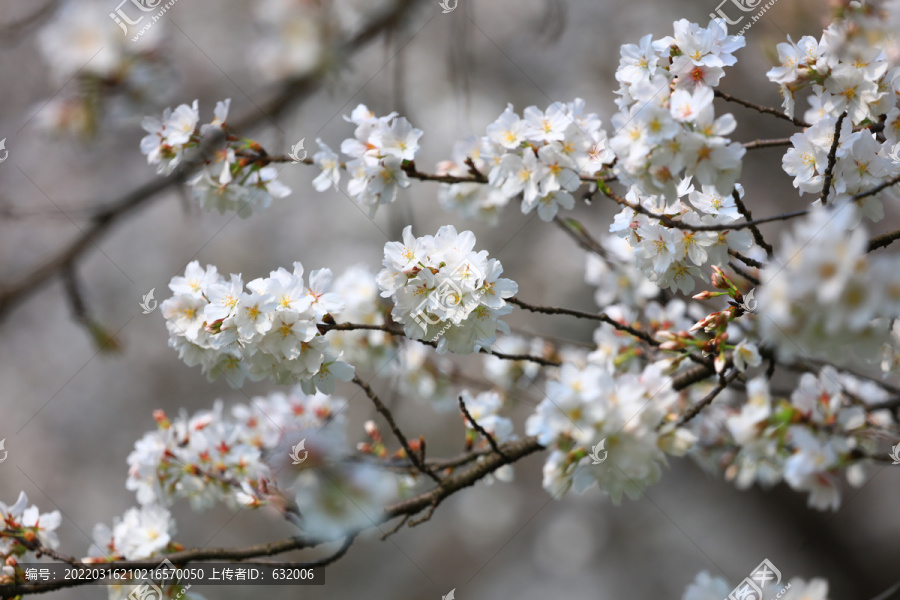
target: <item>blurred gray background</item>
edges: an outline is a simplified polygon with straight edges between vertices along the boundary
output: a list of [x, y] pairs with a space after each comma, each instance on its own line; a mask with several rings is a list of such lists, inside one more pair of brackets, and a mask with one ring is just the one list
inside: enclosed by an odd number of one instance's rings
[[[223, 381], [208, 384], [197, 368], [186, 368], [166, 345], [167, 335], [160, 312], [142, 316], [137, 302], [153, 286], [160, 300], [168, 295], [167, 282], [193, 258], [251, 278], [300, 259], [308, 270], [327, 266], [338, 272], [360, 261], [379, 269], [386, 232], [395, 239], [407, 221], [420, 236], [448, 223], [476, 232], [479, 246], [503, 262], [506, 275], [517, 281], [524, 301], [591, 310], [593, 290], [582, 282], [584, 255], [559, 229], [509, 205], [498, 228], [467, 221], [438, 207], [435, 184], [415, 183], [392, 208], [380, 210], [373, 225], [342, 193], [317, 194], [310, 185], [316, 169], [292, 166], [280, 175], [295, 193], [249, 221], [202, 212], [171, 189], [124, 221], [76, 266], [90, 310], [122, 342], [119, 354], [100, 354], [83, 328], [73, 320], [58, 278], [6, 314], [0, 325], [0, 437], [5, 439], [10, 458], [0, 466], [0, 500], [12, 504], [21, 489], [44, 511], [62, 511], [61, 552], [85, 556], [91, 530], [137, 503], [125, 486], [126, 458], [137, 438], [154, 427], [153, 408], [201, 410], [220, 397], [229, 405], [273, 389], [263, 382], [232, 391]], [[900, 470], [881, 468], [861, 490], [848, 489], [837, 514], [806, 510], [804, 496], [782, 488], [741, 493], [704, 473], [688, 459], [671, 461], [662, 481], [639, 499], [616, 508], [596, 490], [555, 501], [540, 487], [542, 453], [517, 463], [515, 484], [478, 485], [447, 500], [429, 522], [380, 542], [377, 535], [362, 536], [340, 562], [328, 569], [325, 587], [211, 587], [199, 590], [211, 600], [250, 597], [356, 599], [437, 599], [454, 587], [459, 600], [478, 598], [678, 598], [701, 569], [737, 582], [767, 557], [788, 577], [827, 577], [833, 598], [871, 598], [898, 580]], [[436, 2], [422, 2], [388, 44], [380, 37], [307, 101], [288, 111], [275, 125], [244, 132], [274, 152], [286, 152], [297, 139], [321, 137], [334, 148], [353, 131], [340, 117], [362, 101], [380, 115], [397, 110], [425, 132], [417, 165], [427, 172], [449, 155], [453, 142], [470, 133], [480, 135], [510, 101], [517, 109], [580, 97], [608, 124], [613, 111], [618, 47], [651, 32], [657, 38], [671, 34], [673, 21], [682, 17], [705, 24], [716, 3], [651, 0], [459, 0], [458, 11], [443, 16]], [[109, 201], [156, 176], [139, 151], [139, 120], [105, 130], [92, 142], [43, 135], [29, 118], [61, 88], [50, 79], [32, 32], [0, 40], [0, 138], [7, 137], [8, 160], [0, 166], [0, 200], [6, 214], [0, 220], [0, 282], [16, 281], [79, 233], [78, 209]], [[178, 74], [159, 109], [200, 98], [201, 120], [209, 119], [216, 100], [232, 97], [232, 114], [245, 114], [274, 91], [255, 77], [248, 56], [256, 31], [249, 0], [180, 0], [166, 15], [166, 49]], [[746, 35], [747, 43], [719, 89], [762, 104], [780, 105], [777, 88], [765, 79], [776, 43], [809, 34], [820, 37], [827, 3], [781, 0]], [[198, 518], [185, 503], [174, 506], [179, 541], [186, 546], [240, 546], [290, 536], [289, 527], [267, 513], [217, 509]], [[748, 205], [757, 217], [806, 206], [780, 168], [782, 148], [748, 153], [743, 178]], [[407, 434], [427, 436], [430, 456], [451, 456], [461, 451], [462, 427], [456, 418], [407, 399], [394, 407]], [[780, 121], [717, 102], [717, 112], [731, 111], [740, 121], [735, 140], [790, 136], [795, 130]], [[564, 318], [515, 315], [511, 322], [522, 329], [590, 343], [592, 328]], [[596, 234], [604, 233], [616, 208], [599, 200], [589, 207], [580, 202], [573, 213]], [[351, 440], [363, 440], [361, 423], [376, 412], [348, 383], [337, 394], [350, 398]], [[35, 9], [35, 0], [4, 0], [0, 20], [11, 23]], [[88, 587], [52, 593], [53, 598], [102, 598], [106, 590]], [[523, 404], [514, 415], [520, 432], [530, 407]], [[301, 560], [326, 554], [326, 550], [288, 555]], [[762, 229], [774, 242], [777, 224]], [[375, 389], [387, 392], [385, 380], [375, 380]]]

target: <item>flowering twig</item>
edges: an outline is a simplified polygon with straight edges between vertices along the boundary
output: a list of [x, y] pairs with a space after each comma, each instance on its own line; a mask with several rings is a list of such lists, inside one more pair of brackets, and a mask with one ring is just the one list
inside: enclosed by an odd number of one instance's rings
[[900, 182], [900, 174], [868, 190], [859, 193], [853, 196], [851, 200], [857, 201], [877, 193]]
[[439, 484], [442, 479], [423, 463], [417, 453], [414, 452], [405, 436], [400, 430], [395, 421], [391, 412], [374, 392], [371, 387], [360, 379], [358, 375], [354, 375], [352, 382], [361, 387], [366, 394], [374, 404], [377, 410], [387, 421], [393, 433], [400, 443], [411, 462], [415, 465], [418, 470]]
[[607, 187], [600, 190], [608, 197], [616, 203], [658, 220], [666, 226], [691, 231], [728, 231], [741, 229], [775, 221], [783, 221], [808, 214], [808, 210], [805, 209], [750, 221], [740, 221], [723, 224], [701, 225], [694, 225], [687, 223], [673, 220], [664, 214], [656, 213], [639, 204], [634, 204], [615, 193]]
[[[361, 324], [351, 323], [325, 323], [318, 326], [320, 333], [325, 333], [332, 330], [339, 331], [370, 330], [383, 331], [393, 336], [402, 337], [406, 337], [405, 333], [400, 329], [386, 325]], [[560, 362], [529, 355], [519, 354], [508, 354], [482, 348], [479, 353], [488, 354], [505, 360], [520, 361], [527, 361], [546, 366], [557, 367], [561, 365]], [[413, 340], [432, 347], [437, 347], [437, 342], [429, 340]]]
[[766, 251], [768, 257], [771, 259], [774, 254], [774, 248], [766, 242], [757, 226], [753, 221], [752, 214], [743, 202], [736, 188], [731, 194], [738, 210], [746, 220], [756, 243]]
[[493, 436], [480, 425], [476, 421], [469, 412], [461, 395], [459, 395], [458, 400], [460, 409], [466, 419], [478, 433], [482, 435], [489, 443], [494, 452], [502, 456], [505, 460], [510, 460], [499, 447]]
[[760, 285], [761, 283], [759, 279], [749, 274], [749, 273], [732, 261], [733, 262], [729, 262], [729, 267], [736, 273], [743, 278], [749, 282], [754, 285]]
[[735, 368], [726, 376], [720, 376], [716, 385], [709, 393], [696, 403], [691, 406], [682, 416], [674, 426], [681, 427], [693, 419], [707, 406], [733, 381], [740, 375], [740, 371]]
[[827, 159], [827, 164], [824, 176], [824, 182], [821, 197], [822, 204], [826, 206], [833, 178], [833, 172], [836, 161], [836, 154], [840, 139], [840, 132], [843, 121], [848, 114], [845, 110], [837, 119], [830, 149]]
[[713, 89], [715, 96], [720, 98], [726, 101], [736, 103], [764, 114], [770, 114], [777, 117], [791, 122], [800, 127], [810, 127], [811, 125], [800, 119], [792, 117], [777, 109], [757, 104], [737, 98], [717, 89]]
[[[183, 183], [191, 172], [186, 163], [167, 176], [155, 178], [151, 181], [132, 190], [123, 196], [102, 206], [88, 225], [81, 231], [81, 235], [39, 266], [17, 281], [0, 288], [0, 317], [9, 310], [91, 249], [96, 248], [100, 238], [110, 232], [124, 217], [158, 197], [160, 193], [175, 185]], [[330, 52], [325, 52], [319, 65], [310, 71], [309, 75], [289, 81], [268, 101], [254, 105], [253, 110], [232, 124], [236, 130], [250, 129], [277, 116], [289, 106], [312, 95], [327, 74], [327, 68], [335, 55], [344, 56], [358, 52], [383, 31], [405, 16], [416, 0], [397, 0], [395, 5], [368, 24], [354, 36]]]
[[532, 305], [515, 298], [508, 298], [507, 302], [529, 311], [537, 313], [567, 315], [579, 318], [600, 321], [608, 324], [619, 330], [627, 333], [653, 346], [659, 346], [660, 342], [656, 340], [648, 333], [617, 321], [613, 319], [604, 313], [590, 313], [576, 310], [554, 307], [547, 307]]

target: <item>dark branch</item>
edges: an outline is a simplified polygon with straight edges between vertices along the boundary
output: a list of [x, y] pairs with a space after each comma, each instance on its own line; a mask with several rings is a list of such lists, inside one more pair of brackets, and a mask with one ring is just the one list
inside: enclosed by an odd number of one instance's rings
[[442, 482], [440, 477], [439, 477], [421, 461], [419, 455], [412, 450], [406, 437], [400, 430], [395, 421], [391, 412], [374, 392], [369, 385], [362, 381], [358, 375], [354, 375], [352, 382], [360, 387], [375, 405], [376, 409], [387, 421], [393, 433], [400, 443], [409, 459], [415, 466], [418, 470], [438, 483]]
[[766, 242], [757, 226], [753, 221], [752, 214], [743, 202], [736, 188], [731, 194], [736, 204], [738, 210], [746, 220], [756, 243], [766, 251], [768, 257], [771, 258], [774, 254], [774, 248]]
[[617, 321], [613, 319], [604, 313], [592, 313], [562, 308], [537, 306], [529, 304], [515, 298], [508, 298], [507, 302], [529, 311], [538, 313], [549, 314], [567, 315], [579, 318], [600, 321], [609, 324], [618, 330], [629, 334], [653, 346], [658, 346], [661, 344], [648, 333]]
[[509, 460], [507, 456], [502, 452], [493, 436], [480, 425], [476, 422], [467, 409], [462, 396], [459, 396], [458, 401], [460, 409], [466, 419], [478, 433], [482, 435], [489, 443], [494, 452], [500, 455], [505, 459]]
[[810, 127], [811, 125], [802, 120], [795, 117], [791, 117], [777, 109], [753, 103], [737, 98], [719, 90], [714, 90], [715, 96], [729, 102], [732, 102], [757, 111], [764, 114], [770, 114], [774, 116], [788, 121], [800, 127]]
[[821, 196], [822, 205], [826, 205], [833, 179], [833, 172], [836, 161], [836, 154], [840, 139], [840, 132], [843, 121], [848, 114], [845, 110], [838, 118], [836, 122], [832, 143], [827, 159], [827, 164], [824, 176], [824, 181]]

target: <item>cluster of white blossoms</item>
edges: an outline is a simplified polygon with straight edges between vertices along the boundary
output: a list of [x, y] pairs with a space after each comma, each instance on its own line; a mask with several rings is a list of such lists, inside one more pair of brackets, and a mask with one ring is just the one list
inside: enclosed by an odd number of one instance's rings
[[157, 173], [168, 175], [180, 165], [195, 162], [203, 166], [189, 181], [194, 196], [205, 210], [215, 210], [222, 214], [235, 211], [240, 217], [245, 218], [270, 206], [273, 200], [285, 197], [291, 193], [290, 189], [277, 180], [278, 171], [271, 165], [262, 166], [257, 162], [239, 154], [259, 147], [254, 142], [236, 139], [229, 135], [226, 124], [231, 100], [227, 99], [216, 103], [213, 122], [199, 126], [198, 100], [191, 105], [183, 104], [174, 109], [166, 108], [161, 118], [145, 117], [141, 125], [148, 134], [140, 141], [141, 152], [146, 154], [148, 163], [157, 165]]
[[[828, 202], [837, 203], [847, 201], [856, 194], [871, 189], [885, 180], [900, 175], [900, 130], [889, 132], [893, 125], [885, 128], [886, 141], [878, 142], [876, 134], [867, 130], [853, 131], [849, 119], [845, 119], [841, 126]], [[792, 147], [787, 151], [782, 160], [783, 170], [794, 177], [793, 184], [800, 194], [808, 193], [818, 195], [822, 193], [830, 150], [834, 139], [837, 117], [824, 116], [803, 132], [795, 133], [791, 138]], [[874, 221], [882, 220], [884, 213], [882, 203], [878, 195], [871, 195], [857, 201], [862, 215]], [[888, 187], [879, 195], [895, 200], [900, 200], [900, 195], [894, 187]], [[895, 107], [890, 113], [900, 126], [900, 109]]]
[[597, 114], [584, 112], [585, 102], [580, 98], [568, 103], [555, 102], [544, 111], [535, 106], [528, 106], [520, 117], [510, 104], [497, 120], [487, 127], [486, 135], [480, 138], [472, 136], [455, 144], [451, 160], [440, 163], [437, 170], [439, 175], [470, 176], [472, 169], [487, 175], [488, 185], [468, 182], [442, 185], [439, 194], [440, 203], [447, 209], [456, 210], [466, 217], [476, 217], [496, 225], [498, 211], [513, 198], [522, 196], [521, 211], [526, 214], [535, 209], [542, 220], [551, 221], [561, 208], [572, 209], [576, 203], [572, 193], [581, 186], [581, 175], [592, 176], [613, 162], [614, 156], [608, 146], [606, 133]]
[[668, 204], [675, 203], [678, 197], [676, 190], [684, 176], [693, 176], [701, 186], [712, 186], [720, 196], [730, 195], [741, 172], [741, 160], [746, 151], [740, 143], [730, 141], [727, 137], [736, 127], [736, 120], [728, 113], [716, 119], [713, 107], [714, 88], [724, 74], [724, 67], [736, 64], [733, 52], [745, 45], [742, 36], [728, 36], [723, 20], [711, 20], [707, 29], [683, 19], [674, 23], [674, 37], [669, 36], [653, 41], [651, 35], [644, 36], [638, 45], [623, 44], [616, 78], [621, 84], [616, 102], [621, 111], [611, 119], [615, 133], [608, 142], [616, 157], [616, 173], [621, 181], [638, 186], [645, 195], [661, 195]]
[[281, 267], [266, 278], [257, 278], [244, 285], [241, 275], [232, 274], [227, 281], [211, 264], [204, 270], [196, 260], [187, 265], [184, 277], [175, 276], [169, 285], [174, 295], [160, 305], [170, 336], [168, 345], [178, 350], [180, 358], [189, 366], [200, 365], [211, 381], [224, 374], [231, 387], [240, 387], [248, 376], [254, 382], [270, 377], [280, 384], [299, 382], [308, 394], [317, 389], [329, 394], [334, 391], [335, 380], [348, 381], [353, 377], [353, 367], [340, 360], [318, 328], [326, 316], [339, 314], [345, 305], [338, 295], [329, 291], [333, 276], [329, 268], [310, 272], [308, 287], [304, 282], [304, 271], [301, 263], [295, 261], [292, 273]]
[[526, 433], [537, 437], [538, 442], [551, 449], [544, 467], [543, 487], [557, 498], [572, 486], [578, 494], [596, 484], [618, 504], [624, 494], [634, 499], [648, 486], [658, 481], [665, 461], [663, 451], [682, 456], [690, 447], [694, 438], [684, 428], [661, 434], [656, 431], [664, 416], [677, 399], [661, 364], [648, 364], [641, 373], [618, 374], [607, 366], [591, 362], [581, 365], [565, 362], [558, 372], [558, 378], [547, 383], [546, 396], [526, 422]]
[[458, 232], [453, 226], [447, 225], [440, 228], [435, 236], [414, 237], [410, 225], [403, 230], [403, 243], [389, 242], [385, 244], [383, 267], [376, 277], [382, 296], [392, 298], [394, 305], [391, 314], [394, 321], [403, 325], [405, 334], [415, 340], [437, 341], [437, 351], [440, 355], [449, 351], [459, 354], [467, 354], [490, 348], [495, 343], [497, 331], [509, 333], [508, 325], [497, 318], [512, 312], [513, 307], [505, 301], [518, 291], [517, 283], [500, 277], [503, 269], [498, 259], [488, 259], [487, 251], [473, 252], [476, 239], [471, 231]]
[[737, 409], [720, 402], [706, 408], [692, 428], [699, 440], [694, 458], [713, 471], [724, 470], [725, 477], [740, 489], [746, 489], [757, 483], [768, 488], [783, 481], [795, 490], [809, 493], [808, 505], [821, 510], [839, 509], [841, 497], [839, 478], [842, 473], [851, 485], [860, 487], [865, 481], [864, 457], [876, 453], [876, 442], [870, 430], [873, 426], [888, 424], [891, 419], [889, 410], [871, 411], [868, 416], [863, 406], [856, 405], [854, 398], [862, 398], [867, 404], [886, 397], [886, 392], [874, 384], [867, 384], [850, 375], [825, 366], [817, 375], [805, 373], [788, 400], [772, 397], [766, 378], [758, 377], [747, 382], [747, 401]]
[[37, 506], [31, 505], [25, 492], [20, 492], [15, 504], [8, 505], [0, 501], [0, 558], [5, 559], [11, 556], [21, 556], [28, 548], [22, 541], [30, 543], [36, 541], [45, 547], [56, 550], [59, 546], [59, 540], [55, 532], [61, 523], [61, 513], [57, 510], [47, 513], [41, 513]]
[[[628, 241], [633, 251], [633, 263], [643, 276], [658, 287], [689, 294], [696, 286], [695, 278], [704, 279], [708, 278], [701, 267], [726, 266], [730, 260], [729, 251], [747, 253], [754, 244], [752, 235], [746, 228], [716, 231], [698, 231], [668, 226], [659, 219], [626, 207], [616, 215], [609, 228], [610, 232]], [[734, 193], [722, 196], [714, 186], [704, 185], [697, 191], [689, 178], [684, 178], [675, 192], [675, 200], [666, 206], [666, 200], [660, 196], [643, 196], [638, 186], [632, 186], [625, 198], [629, 202], [673, 221], [694, 226], [725, 225], [739, 220], [734, 194], [743, 196], [743, 187], [739, 184], [734, 185]], [[645, 295], [651, 293], [650, 288], [636, 288], [636, 292]]]
[[808, 356], [848, 362], [858, 357], [870, 361], [876, 358], [888, 337], [890, 320], [900, 315], [900, 277], [892, 257], [866, 254], [868, 237], [864, 228], [851, 229], [858, 219], [853, 203], [829, 210], [823, 207], [813, 207], [808, 215], [797, 222], [790, 232], [785, 233], [774, 259], [761, 272], [760, 279], [763, 283], [757, 294], [759, 319], [762, 339], [775, 345], [781, 357]]
[[[896, 104], [896, 94], [900, 89], [898, 55], [891, 56], [885, 51], [896, 42], [889, 38], [878, 39], [875, 33], [879, 28], [893, 34], [900, 23], [900, 13], [897, 2], [888, 2], [884, 5], [893, 5], [895, 30], [891, 31], [886, 25], [890, 20], [862, 30], [856, 21], [860, 15], [849, 9], [844, 18], [834, 21], [824, 32], [819, 42], [813, 36], [804, 36], [796, 44], [788, 36], [788, 42], [777, 45], [780, 65], [771, 69], [767, 74], [769, 80], [778, 84], [783, 98], [783, 107], [788, 115], [793, 116], [795, 108], [795, 95], [802, 90], [810, 90], [813, 94], [809, 99], [812, 108], [805, 115], [806, 120], [813, 123], [826, 116], [836, 118], [845, 111], [854, 126], [867, 122], [877, 123], [880, 115], [888, 113]], [[879, 3], [866, 2], [867, 8], [877, 11]]]
[[341, 177], [341, 167], [346, 168], [351, 178], [347, 185], [347, 192], [360, 206], [368, 209], [370, 217], [374, 215], [379, 205], [392, 203], [396, 198], [399, 189], [409, 187], [410, 181], [403, 167], [405, 162], [413, 161], [419, 149], [418, 141], [424, 132], [415, 128], [403, 117], [398, 117], [396, 111], [379, 118], [363, 104], [355, 108], [349, 117], [344, 116], [345, 120], [356, 125], [353, 138], [345, 139], [341, 144], [341, 152], [351, 159], [344, 165], [340, 164], [339, 155], [318, 138], [320, 150], [313, 157], [314, 164], [322, 171], [313, 183], [316, 190], [322, 192], [333, 186], [338, 188]]
[[[274, 506], [309, 535], [330, 539], [356, 529], [372, 526], [382, 507], [398, 493], [398, 479], [368, 463], [350, 460], [351, 452], [345, 439], [344, 420], [340, 413], [347, 400], [318, 393], [310, 396], [298, 387], [287, 393], [275, 392], [266, 397], [255, 397], [247, 404], [235, 404], [227, 415], [221, 402], [216, 402], [213, 409], [169, 419], [161, 410], [154, 413], [159, 428], [144, 435], [128, 458], [129, 474], [126, 486], [135, 491], [142, 508], [113, 529], [112, 540], [103, 551], [131, 558], [142, 558], [167, 545], [162, 533], [174, 531], [160, 526], [169, 516], [163, 508], [179, 498], [186, 498], [195, 510], [205, 510], [222, 501], [232, 508]], [[145, 544], [129, 552], [118, 539], [121, 528], [121, 539], [131, 544]], [[145, 532], [154, 527], [160, 532], [157, 537]], [[95, 542], [110, 538], [95, 532]]]

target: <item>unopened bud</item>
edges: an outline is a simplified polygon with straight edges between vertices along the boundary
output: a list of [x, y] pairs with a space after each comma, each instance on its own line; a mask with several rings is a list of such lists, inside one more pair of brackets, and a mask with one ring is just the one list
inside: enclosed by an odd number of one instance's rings
[[168, 429], [170, 426], [170, 421], [165, 413], [162, 409], [158, 409], [153, 411], [153, 417], [155, 421], [156, 421], [160, 428], [164, 429]]
[[710, 292], [708, 291], [704, 291], [702, 292], [697, 294], [693, 296], [693, 299], [698, 300], [706, 300], [712, 297]]

